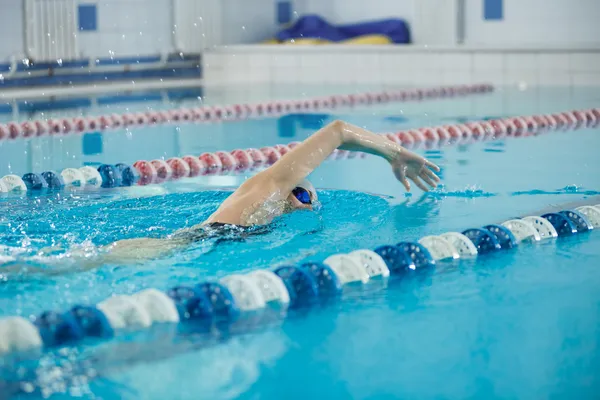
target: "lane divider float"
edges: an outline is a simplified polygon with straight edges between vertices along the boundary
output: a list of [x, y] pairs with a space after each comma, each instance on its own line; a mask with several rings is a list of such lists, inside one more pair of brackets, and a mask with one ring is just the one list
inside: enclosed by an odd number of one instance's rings
[[219, 280], [201, 282], [195, 285], [178, 285], [164, 292], [156, 289], [145, 289], [131, 295], [115, 295], [95, 305], [76, 305], [66, 312], [46, 311], [31, 319], [16, 316], [0, 318], [0, 354], [27, 350], [41, 347], [48, 348], [73, 345], [85, 339], [110, 339], [120, 331], [145, 329], [157, 324], [176, 323], [212, 326], [218, 323], [221, 328], [249, 316], [261, 316], [260, 312], [276, 311], [283, 317], [288, 309], [309, 309], [313, 306], [341, 298], [344, 292], [350, 287], [354, 289], [393, 277], [400, 278], [435, 270], [437, 262], [454, 262], [504, 250], [510, 250], [524, 243], [532, 243], [589, 232], [600, 227], [600, 204], [505, 221], [501, 224], [492, 224], [482, 227], [424, 237], [416, 241], [380, 246], [373, 250], [361, 249], [345, 254], [334, 254], [320, 262], [310, 262], [229, 275]]
[[[65, 169], [59, 173], [52, 171], [46, 171], [41, 174], [29, 173], [22, 176], [8, 175], [0, 179], [0, 192], [19, 192], [49, 190], [60, 190], [66, 187], [73, 188], [110, 188], [124, 186], [158, 184], [169, 181], [192, 177], [222, 175], [248, 172], [272, 165], [299, 143], [293, 142], [286, 145], [282, 144], [260, 148], [238, 149], [231, 151], [217, 151], [213, 153], [204, 153], [198, 156], [190, 155], [162, 160], [139, 160], [131, 165], [121, 163], [114, 165], [103, 164], [96, 169], [89, 166]], [[411, 129], [393, 133], [383, 133], [387, 138], [409, 149], [424, 148], [428, 149], [493, 140], [531, 136], [553, 131], [563, 131], [598, 127], [600, 123], [600, 108], [570, 111], [560, 113], [508, 118], [451, 125]], [[357, 153], [337, 149], [329, 158], [336, 160], [358, 157]]]
[[459, 85], [427, 88], [392, 90], [320, 97], [295, 100], [274, 101], [249, 104], [237, 104], [225, 106], [207, 106], [192, 108], [184, 108], [161, 111], [150, 111], [143, 113], [133, 113], [115, 114], [92, 117], [82, 117], [14, 122], [0, 125], [0, 141], [22, 138], [33, 138], [41, 136], [79, 134], [131, 127], [136, 127], [160, 124], [201, 123], [212, 123], [233, 120], [241, 120], [279, 116], [291, 113], [311, 112], [332, 109], [398, 102], [419, 101], [487, 93], [493, 91], [493, 86], [488, 84], [474, 84], [470, 85]]

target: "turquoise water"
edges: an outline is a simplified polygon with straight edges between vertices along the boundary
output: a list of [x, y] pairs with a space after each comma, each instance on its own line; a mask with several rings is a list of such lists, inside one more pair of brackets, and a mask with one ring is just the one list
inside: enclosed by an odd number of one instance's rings
[[[23, 398], [52, 394], [57, 398], [79, 395], [89, 398], [173, 399], [222, 398], [263, 399], [345, 398], [370, 399], [413, 398], [564, 398], [593, 399], [600, 390], [600, 351], [599, 232], [594, 232], [461, 262], [440, 263], [431, 275], [371, 284], [344, 294], [342, 301], [281, 320], [247, 322], [230, 332], [177, 331], [172, 327], [122, 335], [112, 340], [0, 361], [0, 393], [13, 393], [15, 382], [28, 382], [23, 388], [40, 390]], [[329, 255], [502, 221], [553, 205], [595, 198], [600, 192], [599, 130], [582, 130], [428, 151], [426, 155], [442, 167], [443, 187], [428, 195], [405, 195], [384, 161], [372, 158], [325, 162], [310, 178], [321, 191], [322, 207], [315, 213], [298, 213], [276, 220], [274, 231], [238, 242], [203, 242], [173, 256], [141, 265], [106, 265], [97, 270], [49, 278], [36, 276], [32, 272], [71, 267], [67, 250], [85, 243], [103, 245], [119, 239], [146, 236], [161, 237], [176, 229], [203, 221], [245, 176], [199, 178], [152, 187], [0, 198], [0, 255], [10, 260], [0, 270], [16, 263], [29, 265], [29, 274], [9, 275], [0, 285], [0, 315], [34, 315], [46, 309], [64, 310], [75, 304], [98, 302], [113, 293], [132, 293], [149, 286], [160, 289], [217, 278], [235, 272], [325, 258]], [[13, 158], [18, 145], [36, 152], [57, 152], [53, 157], [31, 157], [32, 169], [60, 168], [98, 161], [115, 162], [287, 142], [302, 139], [332, 118], [343, 118], [380, 132], [470, 118], [507, 115], [505, 109], [494, 114], [467, 110], [464, 102], [497, 104], [501, 92], [475, 100], [403, 106], [398, 104], [337, 115], [326, 114], [213, 125], [190, 125], [104, 133], [102, 154], [82, 155], [80, 136], [1, 144], [0, 160]], [[561, 104], [534, 102], [530, 93], [515, 94], [524, 113], [557, 111]], [[598, 105], [593, 95], [586, 91], [566, 109]], [[35, 256], [41, 248], [57, 245], [67, 248], [50, 256]], [[18, 172], [16, 164], [0, 161], [0, 173]]]

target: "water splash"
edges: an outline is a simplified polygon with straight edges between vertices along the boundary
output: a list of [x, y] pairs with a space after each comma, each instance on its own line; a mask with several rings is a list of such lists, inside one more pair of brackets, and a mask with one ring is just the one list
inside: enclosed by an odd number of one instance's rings
[[552, 190], [532, 189], [534, 190], [520, 191], [513, 192], [510, 194], [514, 196], [529, 195], [552, 195], [573, 194], [578, 195], [591, 196], [600, 195], [600, 191], [584, 189], [583, 187], [572, 184], [559, 189]]
[[462, 190], [450, 191], [445, 189], [444, 185], [440, 185], [434, 190], [428, 193], [428, 196], [435, 198], [440, 199], [448, 197], [465, 198], [476, 198], [493, 197], [497, 195], [496, 193], [488, 192], [482, 189], [477, 186], [469, 186]]

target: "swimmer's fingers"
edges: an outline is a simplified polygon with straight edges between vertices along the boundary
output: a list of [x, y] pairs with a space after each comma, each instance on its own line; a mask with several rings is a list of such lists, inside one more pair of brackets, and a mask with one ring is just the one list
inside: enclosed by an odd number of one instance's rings
[[440, 170], [439, 166], [438, 166], [432, 162], [426, 159], [425, 160], [425, 165], [433, 170], [437, 172], [440, 172]]
[[425, 174], [434, 181], [436, 182], [440, 182], [441, 181], [440, 179], [434, 172], [427, 168], [424, 168], [421, 174]]
[[437, 187], [437, 183], [429, 176], [424, 172], [423, 171], [420, 175], [420, 178], [432, 188], [436, 188]]
[[409, 179], [404, 178], [401, 182], [407, 192], [410, 192], [411, 188], [411, 186], [408, 180]]
[[425, 184], [420, 180], [419, 176], [413, 175], [415, 176], [411, 176], [410, 178], [416, 185], [418, 187], [425, 192], [428, 192], [429, 190]]
[[403, 166], [399, 168], [394, 168], [394, 173], [396, 177], [402, 184], [405, 188], [407, 192], [410, 192], [411, 187], [409, 182], [406, 176], [406, 168]]

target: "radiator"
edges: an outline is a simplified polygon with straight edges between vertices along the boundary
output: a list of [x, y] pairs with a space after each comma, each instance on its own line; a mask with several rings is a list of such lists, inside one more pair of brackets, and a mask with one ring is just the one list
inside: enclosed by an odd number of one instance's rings
[[78, 58], [77, 31], [77, 0], [24, 0], [25, 12], [25, 39], [28, 56], [36, 61], [69, 60]]
[[174, 34], [174, 42], [177, 50], [187, 53], [197, 53], [213, 46], [221, 44], [221, 31], [222, 27], [221, 14], [221, 1], [217, 0], [173, 0]]

